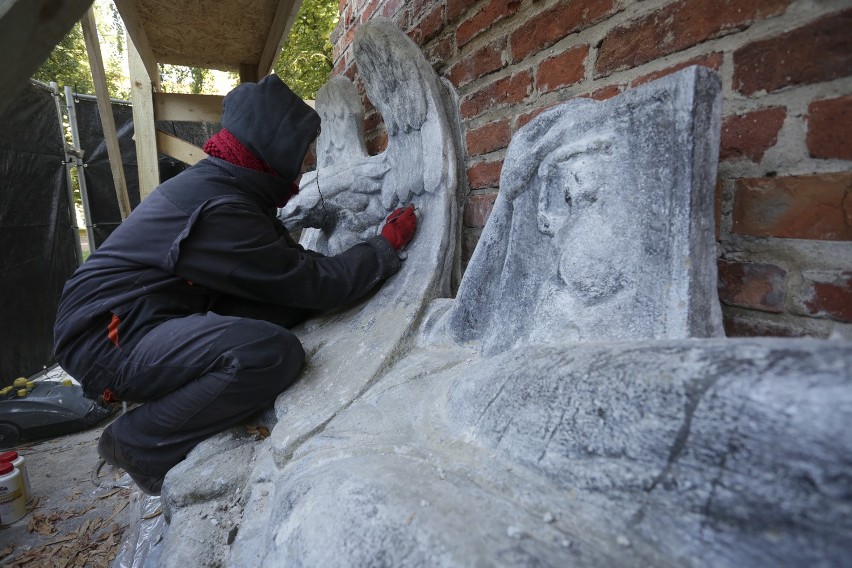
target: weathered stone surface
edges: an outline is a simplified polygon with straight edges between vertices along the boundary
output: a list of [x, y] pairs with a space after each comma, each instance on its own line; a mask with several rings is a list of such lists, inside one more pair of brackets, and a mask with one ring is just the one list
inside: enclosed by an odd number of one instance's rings
[[507, 152], [500, 180], [501, 190], [458, 293], [457, 302], [447, 317], [446, 330], [458, 341], [479, 341], [485, 353], [495, 353], [514, 346], [558, 340], [579, 341], [622, 339], [709, 337], [722, 335], [722, 322], [716, 291], [716, 270], [713, 225], [713, 200], [716, 165], [718, 159], [721, 88], [715, 73], [702, 67], [693, 67], [601, 103], [582, 99], [545, 111], [515, 134]]
[[[266, 527], [265, 548], [234, 546], [245, 554], [237, 565], [480, 565], [612, 566], [797, 565], [840, 560], [852, 544], [848, 474], [852, 444], [845, 425], [852, 416], [852, 350], [847, 343], [780, 339], [727, 340], [714, 339], [532, 347], [514, 350], [482, 362], [463, 350], [424, 349], [404, 360], [296, 453], [278, 477], [273, 526]], [[617, 543], [630, 542], [629, 552]]]
[[[383, 206], [412, 199], [421, 207], [423, 221], [402, 272], [359, 307], [311, 321], [296, 330], [309, 353], [304, 378], [281, 396], [263, 419], [275, 423], [270, 438], [257, 442], [234, 430], [205, 442], [167, 476], [164, 497], [171, 524], [160, 558], [161, 565], [296, 566], [657, 566], [840, 565], [852, 549], [852, 372], [852, 344], [840, 341], [720, 338], [713, 243], [713, 189], [719, 140], [718, 81], [710, 71], [690, 68], [604, 103], [581, 101], [545, 112], [519, 131], [507, 153], [499, 196], [456, 300], [445, 297], [456, 226], [453, 157], [445, 146], [423, 145], [423, 160], [442, 158], [446, 175], [411, 196], [398, 193], [400, 180], [419, 173], [394, 160], [417, 142], [415, 108], [391, 120], [387, 169], [376, 194]], [[393, 26], [369, 24], [359, 41], [404, 49]], [[426, 122], [420, 125], [420, 143], [441, 106], [430, 75], [420, 75], [426, 94]], [[372, 89], [364, 77], [377, 108], [408, 95]], [[355, 150], [351, 164], [374, 164]], [[393, 73], [373, 60], [372, 73]], [[354, 50], [369, 58], [373, 47]]]

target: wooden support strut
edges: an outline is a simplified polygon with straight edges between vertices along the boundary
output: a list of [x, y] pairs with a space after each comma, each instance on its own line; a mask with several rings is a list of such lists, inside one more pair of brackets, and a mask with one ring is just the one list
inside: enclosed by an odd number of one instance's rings
[[104, 134], [107, 151], [122, 220], [126, 219], [131, 210], [122, 163], [117, 133], [106, 81], [105, 71], [98, 38], [95, 19], [93, 11], [90, 7], [81, 21], [81, 24], [89, 60], [101, 122]]
[[134, 138], [136, 150], [140, 196], [142, 200], [160, 184], [159, 175], [158, 151], [155, 133], [155, 118], [152, 98], [155, 85], [150, 78], [142, 57], [129, 34], [127, 43], [128, 53], [129, 74], [131, 86], [131, 97], [134, 127]]

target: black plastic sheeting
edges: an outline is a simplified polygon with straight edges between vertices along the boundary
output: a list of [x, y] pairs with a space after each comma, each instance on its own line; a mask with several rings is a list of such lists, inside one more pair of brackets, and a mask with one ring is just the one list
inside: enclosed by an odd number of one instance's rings
[[[96, 247], [100, 245], [121, 222], [121, 216], [96, 102], [88, 99], [78, 99], [76, 103], [76, 113], [81, 146], [84, 151], [83, 160], [86, 166], [84, 171]], [[112, 108], [119, 140], [121, 155], [131, 208], [140, 203], [137, 162], [133, 135], [132, 108], [127, 104], [113, 103]], [[187, 141], [199, 147], [220, 128], [220, 124], [187, 122], [157, 122], [157, 128]], [[189, 166], [161, 153], [158, 159], [161, 181], [165, 181]]]
[[[77, 123], [85, 167], [83, 171], [85, 179], [95, 243], [98, 247], [106, 238], [122, 221], [98, 109], [96, 101], [79, 100], [76, 104]], [[131, 208], [135, 208], [140, 202], [139, 188], [133, 136], [132, 107], [127, 104], [113, 103], [112, 109], [119, 141], [120, 150]]]
[[55, 105], [51, 94], [42, 88], [29, 83], [0, 117], [0, 327], [0, 384], [9, 386], [18, 376], [29, 376], [53, 364], [53, 325], [59, 298], [64, 284], [77, 266], [75, 239], [79, 238], [72, 227], [62, 137]]

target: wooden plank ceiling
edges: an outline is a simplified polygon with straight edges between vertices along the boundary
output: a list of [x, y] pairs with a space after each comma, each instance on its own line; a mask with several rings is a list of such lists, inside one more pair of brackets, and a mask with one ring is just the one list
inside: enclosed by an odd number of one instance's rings
[[272, 68], [303, 0], [117, 0], [116, 4], [135, 44], [141, 46], [144, 58], [145, 45], [150, 46], [150, 54], [156, 62], [221, 70], [243, 72], [249, 67], [257, 70], [258, 77], [267, 74]]

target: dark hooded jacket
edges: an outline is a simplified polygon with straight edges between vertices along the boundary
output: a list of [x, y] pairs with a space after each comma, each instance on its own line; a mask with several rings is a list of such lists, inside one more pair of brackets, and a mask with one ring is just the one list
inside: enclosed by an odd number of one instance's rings
[[352, 302], [399, 269], [399, 260], [386, 240], [379, 236], [329, 258], [296, 245], [276, 216], [276, 207], [289, 193], [304, 157], [319, 128], [319, 116], [272, 74], [258, 83], [244, 83], [225, 97], [222, 124], [242, 143], [270, 165], [281, 177], [237, 166], [211, 156], [164, 183], [151, 193], [70, 278], [62, 294], [55, 327], [55, 349], [59, 363], [73, 374], [82, 372], [79, 351], [91, 343], [89, 338], [103, 334], [116, 346], [129, 350], [152, 328], [165, 320], [213, 310], [226, 298], [239, 298], [295, 311], [331, 309]]

